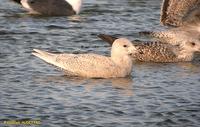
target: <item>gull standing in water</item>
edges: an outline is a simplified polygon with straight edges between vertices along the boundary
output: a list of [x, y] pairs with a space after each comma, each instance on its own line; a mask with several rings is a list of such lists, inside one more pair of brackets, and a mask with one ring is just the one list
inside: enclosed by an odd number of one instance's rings
[[77, 14], [79, 14], [81, 9], [82, 4], [82, 0], [11, 0], [17, 3], [22, 5], [25, 9], [29, 11], [30, 14], [46, 15], [49, 16], [69, 16]]
[[65, 71], [67, 75], [74, 76], [78, 76], [92, 78], [108, 78], [125, 77], [129, 75], [130, 75], [132, 68], [132, 60], [131, 55], [133, 55], [134, 54], [136, 49], [130, 41], [124, 38], [119, 38], [121, 39], [116, 39], [112, 45], [111, 53], [111, 57], [101, 56], [103, 55], [91, 54], [66, 54], [68, 53], [60, 54], [56, 54], [43, 51], [34, 48], [34, 52], [32, 54], [40, 58], [48, 63], [60, 68]]

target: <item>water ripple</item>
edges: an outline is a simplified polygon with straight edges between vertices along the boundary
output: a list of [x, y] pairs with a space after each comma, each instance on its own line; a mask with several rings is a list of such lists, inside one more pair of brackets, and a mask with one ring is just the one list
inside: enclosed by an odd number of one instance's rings
[[80, 15], [68, 17], [48, 17], [28, 15], [25, 10], [10, 1], [2, 0], [4, 4], [0, 4], [0, 97], [0, 127], [5, 120], [41, 120], [42, 126], [71, 126], [76, 127], [80, 126], [109, 127], [119, 127], [123, 126], [146, 127], [180, 127], [185, 126], [190, 127], [198, 127], [200, 123], [200, 100], [199, 102], [200, 92], [199, 79], [200, 70], [199, 57], [195, 62], [189, 63], [158, 64], [152, 63], [134, 63], [133, 71], [131, 76], [127, 78], [111, 79], [87, 79], [76, 77], [67, 77], [58, 69], [56, 69], [31, 55], [32, 48], [40, 48], [49, 51], [58, 52], [86, 53], [91, 52], [105, 55], [109, 55], [110, 51], [109, 45], [96, 37], [100, 33], [113, 34], [119, 36], [125, 36], [132, 40], [141, 39], [137, 33], [142, 30], [163, 29], [159, 24], [160, 4], [161, 0], [123, 0], [108, 1], [104, 0], [92, 0], [84, 1], [83, 9]]

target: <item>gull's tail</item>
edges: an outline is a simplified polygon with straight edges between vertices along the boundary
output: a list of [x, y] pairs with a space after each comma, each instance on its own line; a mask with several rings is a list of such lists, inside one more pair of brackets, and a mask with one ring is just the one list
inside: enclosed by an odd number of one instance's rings
[[38, 49], [33, 49], [34, 53], [33, 51], [32, 54], [38, 57], [48, 63], [54, 65], [58, 67], [59, 67], [63, 68], [61, 66], [57, 61], [58, 60], [56, 60], [58, 55], [56, 54], [51, 53], [44, 51], [42, 51]]
[[119, 38], [117, 38], [115, 37], [110, 35], [100, 34], [99, 33], [98, 37], [107, 42], [111, 45], [112, 45], [115, 40]]

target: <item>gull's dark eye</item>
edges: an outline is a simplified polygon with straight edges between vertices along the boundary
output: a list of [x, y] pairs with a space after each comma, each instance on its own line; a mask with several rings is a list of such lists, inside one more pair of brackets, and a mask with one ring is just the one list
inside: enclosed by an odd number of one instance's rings
[[129, 47], [127, 45], [123, 45], [123, 47]]
[[197, 45], [193, 42], [191, 42], [191, 45], [193, 46]]

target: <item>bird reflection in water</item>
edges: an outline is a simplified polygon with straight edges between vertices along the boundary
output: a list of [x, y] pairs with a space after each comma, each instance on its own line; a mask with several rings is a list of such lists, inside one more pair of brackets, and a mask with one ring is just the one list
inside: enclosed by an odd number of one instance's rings
[[84, 88], [84, 92], [92, 92], [98, 87], [104, 87], [111, 85], [114, 91], [116, 90], [121, 94], [125, 96], [133, 96], [133, 81], [132, 77], [120, 78], [102, 79], [90, 79], [78, 77], [71, 77], [64, 75], [51, 75], [47, 76], [40, 76], [34, 77], [35, 81], [36, 82], [40, 84], [44, 84], [51, 82], [54, 84], [58, 85], [66, 85], [79, 86], [83, 86]]

